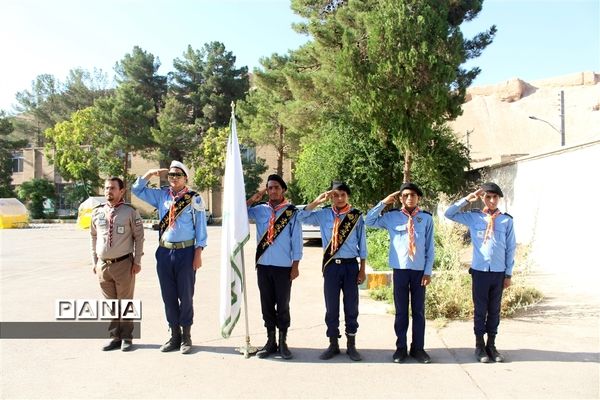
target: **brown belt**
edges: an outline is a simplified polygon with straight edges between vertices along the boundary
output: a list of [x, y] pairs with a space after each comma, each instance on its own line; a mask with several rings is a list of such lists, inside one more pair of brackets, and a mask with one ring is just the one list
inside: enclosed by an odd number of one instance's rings
[[122, 261], [130, 257], [131, 255], [131, 253], [124, 255], [123, 256], [112, 259], [102, 259], [103, 262], [109, 265], [113, 263], [118, 263], [116, 262]]
[[171, 242], [160, 240], [159, 243], [160, 246], [169, 249], [182, 249], [184, 248], [193, 246], [195, 243], [195, 239], [190, 239], [190, 240], [179, 242]]

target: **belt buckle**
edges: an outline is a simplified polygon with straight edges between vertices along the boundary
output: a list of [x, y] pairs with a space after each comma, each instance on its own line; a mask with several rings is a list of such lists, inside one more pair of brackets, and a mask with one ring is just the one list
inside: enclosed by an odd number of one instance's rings
[[109, 265], [113, 263], [112, 260], [108, 259], [110, 260], [105, 260], [106, 265]]
[[337, 264], [341, 264], [341, 260], [339, 259], [335, 259], [334, 263], [335, 262]]

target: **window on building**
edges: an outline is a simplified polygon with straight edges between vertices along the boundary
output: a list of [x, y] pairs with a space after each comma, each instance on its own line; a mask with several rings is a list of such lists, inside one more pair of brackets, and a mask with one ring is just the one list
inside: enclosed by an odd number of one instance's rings
[[24, 164], [23, 152], [22, 151], [18, 151], [13, 153], [12, 160], [12, 172], [15, 173], [23, 172]]

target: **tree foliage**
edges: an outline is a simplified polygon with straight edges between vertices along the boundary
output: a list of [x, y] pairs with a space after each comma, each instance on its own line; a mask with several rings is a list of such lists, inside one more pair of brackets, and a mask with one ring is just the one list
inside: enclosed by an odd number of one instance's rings
[[45, 179], [35, 179], [21, 183], [19, 187], [18, 192], [19, 198], [27, 202], [27, 206], [30, 212], [30, 217], [34, 219], [43, 218], [45, 217], [44, 210], [44, 201], [48, 199], [54, 201], [56, 197], [53, 183]]
[[9, 135], [13, 132], [14, 128], [12, 123], [3, 111], [0, 111], [0, 198], [8, 198], [15, 197], [15, 194], [12, 188], [12, 164], [13, 152], [19, 148], [26, 145], [26, 140], [18, 140], [12, 139]]

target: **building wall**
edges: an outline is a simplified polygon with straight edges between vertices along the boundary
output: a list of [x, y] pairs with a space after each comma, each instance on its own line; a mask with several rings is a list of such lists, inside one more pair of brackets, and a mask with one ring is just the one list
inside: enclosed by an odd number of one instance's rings
[[600, 225], [600, 214], [596, 210], [596, 202], [600, 197], [600, 187], [597, 175], [600, 168], [600, 140], [588, 144], [566, 148], [554, 152], [521, 159], [515, 162], [491, 167], [487, 179], [497, 182], [502, 188], [505, 194], [504, 203], [500, 208], [511, 214], [514, 218], [516, 236], [519, 243], [531, 243], [533, 259], [541, 269], [557, 271], [570, 278], [587, 279], [591, 277], [598, 283], [600, 262], [597, 256], [600, 240], [598, 229]]

